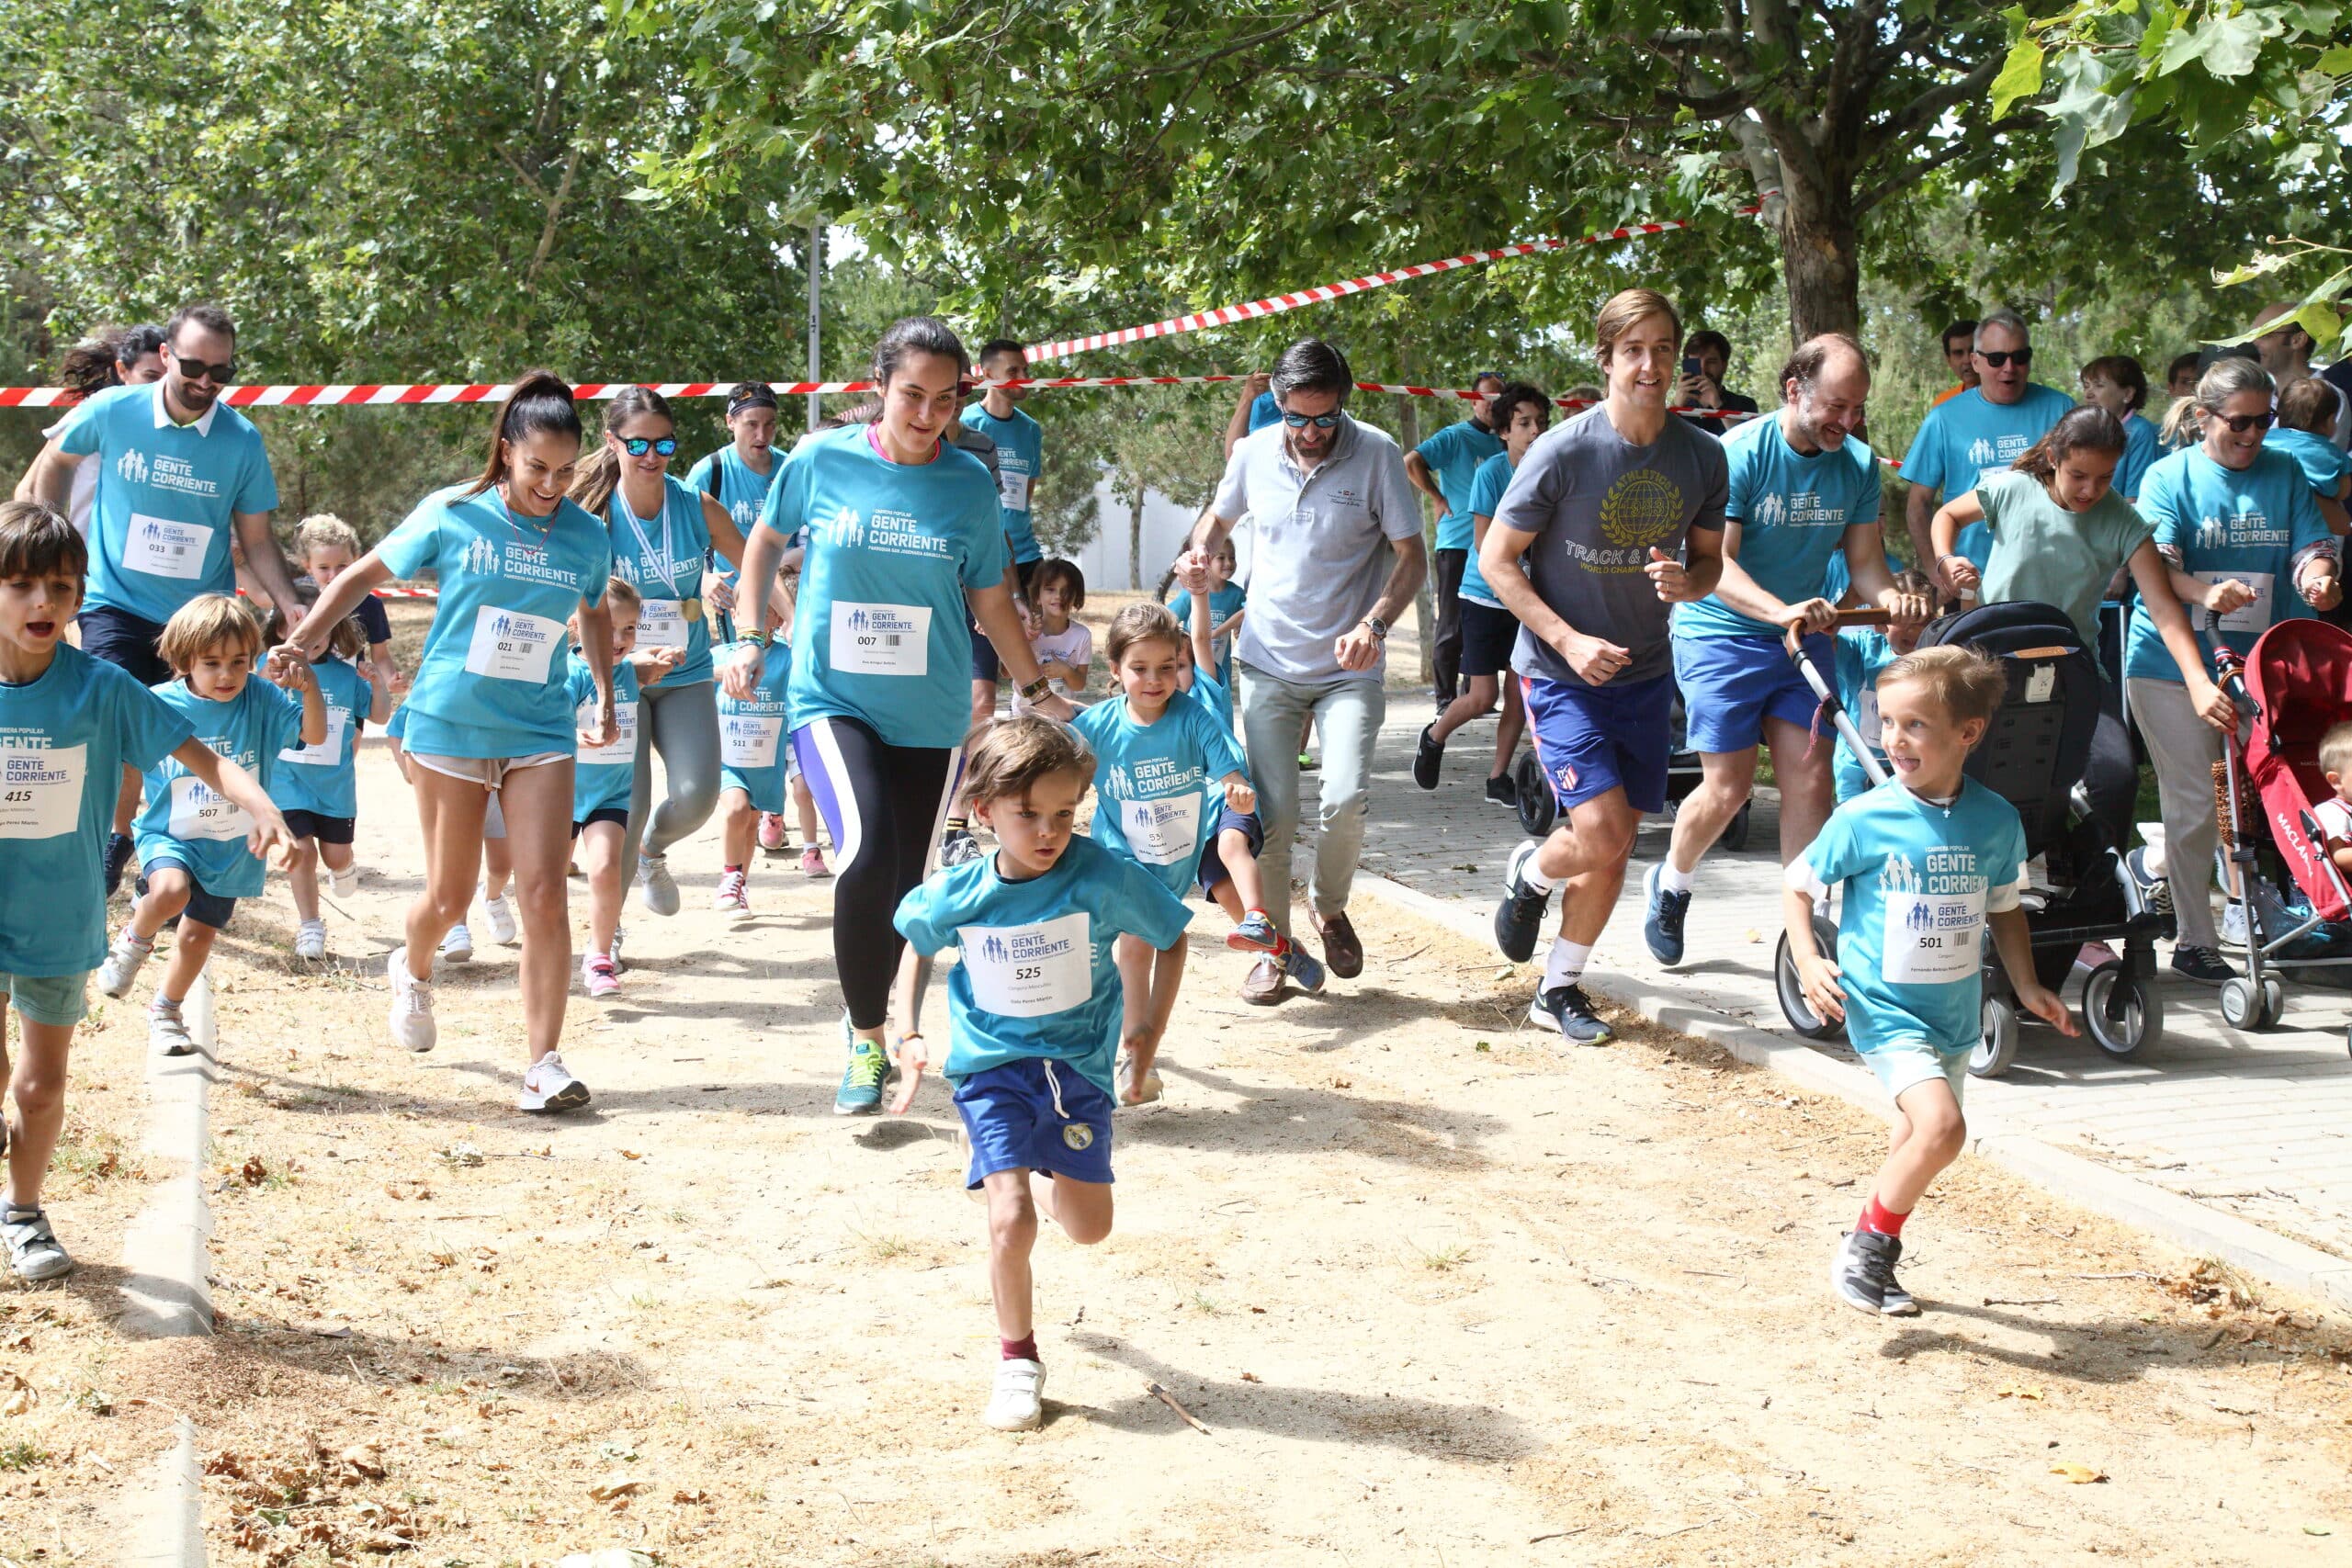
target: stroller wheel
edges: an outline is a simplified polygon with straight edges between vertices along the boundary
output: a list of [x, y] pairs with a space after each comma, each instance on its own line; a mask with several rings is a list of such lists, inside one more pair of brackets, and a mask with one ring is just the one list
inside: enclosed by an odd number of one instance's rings
[[[2120, 960], [2098, 965], [2085, 980], [2082, 1007], [2083, 1021], [2094, 1043], [2111, 1056], [2127, 1057], [2162, 1033], [2162, 1004], [2160, 996], [2145, 977], [2132, 973], [2125, 963]], [[2224, 1011], [2229, 1006], [2225, 987]]]
[[2265, 975], [2262, 983], [2263, 1017], [2259, 1027], [2267, 1028], [2277, 1024], [2283, 1019], [2284, 1002], [2283, 983], [2275, 976]]
[[[1843, 1038], [1844, 1024], [1817, 1015], [1804, 994], [1792, 958], [1785, 931], [1781, 937], [1776, 950], [1775, 976], [1778, 997], [1785, 1019], [1799, 1036], [1815, 1042]], [[1834, 922], [1817, 912], [1813, 921], [1816, 947], [1825, 953], [1835, 953], [1838, 931]]]
[[2015, 1001], [2006, 996], [1986, 996], [1982, 1005], [1983, 1038], [1969, 1058], [1969, 1070], [1973, 1077], [2000, 1077], [2013, 1063], [2018, 1047], [2018, 1020]]
[[[2277, 1016], [2268, 1008], [2277, 981], [2268, 979], [2259, 990], [2252, 980], [2243, 977], [2235, 977], [2224, 983], [2221, 994], [2222, 1011], [2225, 1022], [2233, 1029], [2249, 1032], [2267, 1028]], [[2279, 1008], [2283, 1010], [2283, 987], [2278, 987], [2277, 994]]]
[[1521, 827], [1528, 837], [1541, 839], [1547, 837], [1554, 825], [1556, 814], [1556, 801], [1548, 777], [1538, 758], [1531, 751], [1521, 756], [1513, 770]]

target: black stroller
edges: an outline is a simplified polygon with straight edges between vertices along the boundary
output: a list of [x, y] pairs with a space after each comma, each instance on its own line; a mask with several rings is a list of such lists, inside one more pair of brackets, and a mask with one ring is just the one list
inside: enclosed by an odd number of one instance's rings
[[[1967, 776], [2009, 801], [2022, 818], [2030, 865], [2025, 904], [2039, 978], [2061, 992], [2077, 954], [2086, 942], [2121, 943], [2121, 956], [2093, 968], [2084, 986], [2082, 1014], [2089, 1038], [2112, 1056], [2126, 1057], [2162, 1035], [2162, 1002], [2155, 985], [2154, 942], [2172, 935], [2170, 917], [2149, 907], [2078, 790], [2087, 764], [2100, 702], [2099, 671], [2072, 622], [2058, 609], [2031, 602], [1987, 605], [1932, 621], [1922, 634], [1919, 647], [1965, 643], [2004, 661], [2008, 674], [2008, 696], [1966, 766]], [[1987, 936], [1983, 959], [1983, 1040], [1969, 1061], [1972, 1074], [1996, 1077], [2011, 1066], [2018, 1049], [2020, 1009]], [[1819, 1018], [1806, 1002], [1783, 936], [1776, 958], [1776, 982], [1783, 1015], [1801, 1036], [1820, 1041], [1842, 1036], [1842, 1026]], [[1841, 735], [1876, 783], [1886, 775], [1839, 703], [1835, 690], [1792, 642], [1790, 649]], [[1815, 937], [1825, 951], [1834, 951], [1836, 925], [1817, 909]], [[1841, 626], [1883, 622], [1882, 611], [1842, 613]]]

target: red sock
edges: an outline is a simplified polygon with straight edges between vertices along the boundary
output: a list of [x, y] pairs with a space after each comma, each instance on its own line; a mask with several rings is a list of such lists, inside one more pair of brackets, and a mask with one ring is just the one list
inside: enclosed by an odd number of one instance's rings
[[1868, 1201], [1859, 1222], [1859, 1227], [1890, 1236], [1899, 1236], [1907, 1213], [1899, 1213], [1887, 1210], [1873, 1194]]
[[722, 874], [739, 874], [743, 870], [742, 866], [738, 864], [729, 864], [722, 863]]
[[1040, 1359], [1034, 1333], [1019, 1340], [1001, 1339], [1001, 1357], [1005, 1359], [1021, 1359], [1036, 1361]]

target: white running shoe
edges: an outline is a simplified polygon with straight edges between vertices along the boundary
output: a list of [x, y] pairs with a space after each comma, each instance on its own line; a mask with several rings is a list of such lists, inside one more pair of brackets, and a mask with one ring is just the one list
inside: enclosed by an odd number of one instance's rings
[[995, 1377], [992, 1393], [983, 1417], [986, 1425], [1001, 1431], [1017, 1431], [1036, 1428], [1042, 1422], [1042, 1391], [1046, 1371], [1039, 1361], [1017, 1358], [1000, 1360]]
[[6, 1248], [10, 1271], [22, 1280], [38, 1281], [57, 1278], [72, 1270], [74, 1262], [56, 1238], [44, 1213], [39, 1209], [9, 1209], [0, 1212], [0, 1245]]
[[153, 942], [141, 942], [126, 930], [114, 942], [97, 973], [97, 981], [102, 993], [111, 998], [120, 998], [128, 992], [138, 971], [153, 952]]
[[410, 972], [405, 946], [393, 950], [388, 960], [387, 970], [391, 994], [389, 1019], [390, 1032], [395, 1042], [412, 1052], [431, 1051], [437, 1040], [437, 1027], [433, 1013], [433, 987], [429, 981], [417, 981]]
[[629, 967], [623, 958], [623, 950], [626, 934], [625, 928], [616, 925], [608, 954], [616, 973], [627, 973]]
[[323, 959], [326, 953], [326, 930], [322, 919], [310, 919], [300, 921], [294, 943], [294, 954], [300, 959], [316, 961]]
[[198, 1048], [191, 1036], [179, 1007], [158, 1005], [150, 1007], [149, 1015], [151, 1048], [163, 1055], [184, 1056], [195, 1054]]
[[519, 928], [511, 905], [503, 895], [492, 897], [484, 893], [483, 906], [493, 942], [502, 946], [515, 946], [520, 941]]
[[678, 886], [667, 865], [666, 855], [640, 854], [639, 861], [639, 878], [643, 906], [650, 913], [665, 917], [677, 915], [681, 903]]
[[751, 915], [746, 894], [746, 874], [739, 869], [723, 870], [714, 898], [713, 908], [720, 912], [740, 916]]
[[360, 882], [360, 871], [356, 862], [341, 869], [328, 868], [330, 891], [338, 897], [346, 897], [355, 893]]
[[468, 924], [461, 922], [451, 928], [445, 937], [439, 948], [439, 959], [454, 964], [463, 964], [470, 962], [474, 954], [474, 945]]
[[527, 1111], [571, 1110], [587, 1104], [591, 1097], [587, 1087], [570, 1074], [558, 1053], [552, 1051], [532, 1065], [526, 1072], [517, 1102], [518, 1108]]

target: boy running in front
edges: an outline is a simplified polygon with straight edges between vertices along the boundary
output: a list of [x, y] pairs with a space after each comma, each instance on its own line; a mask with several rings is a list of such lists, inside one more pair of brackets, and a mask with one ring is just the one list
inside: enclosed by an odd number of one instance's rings
[[[1889, 1151], [1855, 1229], [1845, 1235], [1830, 1265], [1830, 1283], [1842, 1300], [1860, 1310], [1905, 1316], [1919, 1310], [1894, 1276], [1904, 1223], [1931, 1181], [1959, 1156], [1966, 1140], [1961, 1104], [1971, 1053], [1982, 1034], [1981, 939], [1987, 923], [2019, 1005], [2070, 1036], [2076, 1032], [2064, 1001], [2038, 981], [2020, 897], [2026, 849], [2019, 816], [2007, 801], [1963, 775], [1965, 762], [2007, 693], [2000, 663], [1965, 647], [1942, 645], [1902, 656], [1884, 668], [1876, 683], [1881, 739], [1894, 775], [1883, 784], [1838, 807], [1810, 848], [1787, 866], [1784, 910], [1788, 944], [1808, 1002], [1823, 1019], [1845, 1021], [1849, 1038], [1896, 1105]], [[1842, 884], [1837, 962], [1820, 953], [1813, 934], [1814, 911]]]
[[[1077, 814], [1095, 771], [1095, 759], [1070, 728], [1035, 713], [978, 727], [967, 745], [964, 786], [971, 814], [997, 836], [997, 852], [939, 872], [904, 897], [894, 920], [907, 942], [893, 1013], [904, 1022], [896, 1055], [902, 1076], [894, 1114], [910, 1108], [929, 1059], [919, 1014], [932, 954], [956, 945], [962, 956], [948, 980], [952, 1036], [944, 1065], [972, 1150], [967, 1187], [986, 1191], [990, 1239], [990, 1275], [1001, 1353], [985, 1423], [1002, 1431], [1037, 1427], [1045, 1371], [1034, 1335], [1032, 1261], [1040, 1208], [1078, 1245], [1091, 1245], [1109, 1235], [1113, 1215], [1111, 1157], [1114, 1056], [1123, 1033], [1136, 1034], [1114, 949], [1129, 937], [1182, 964], [1189, 909], [1145, 867], [1075, 833]], [[1169, 1021], [1163, 1010], [1143, 1021], [1152, 1041]]]

